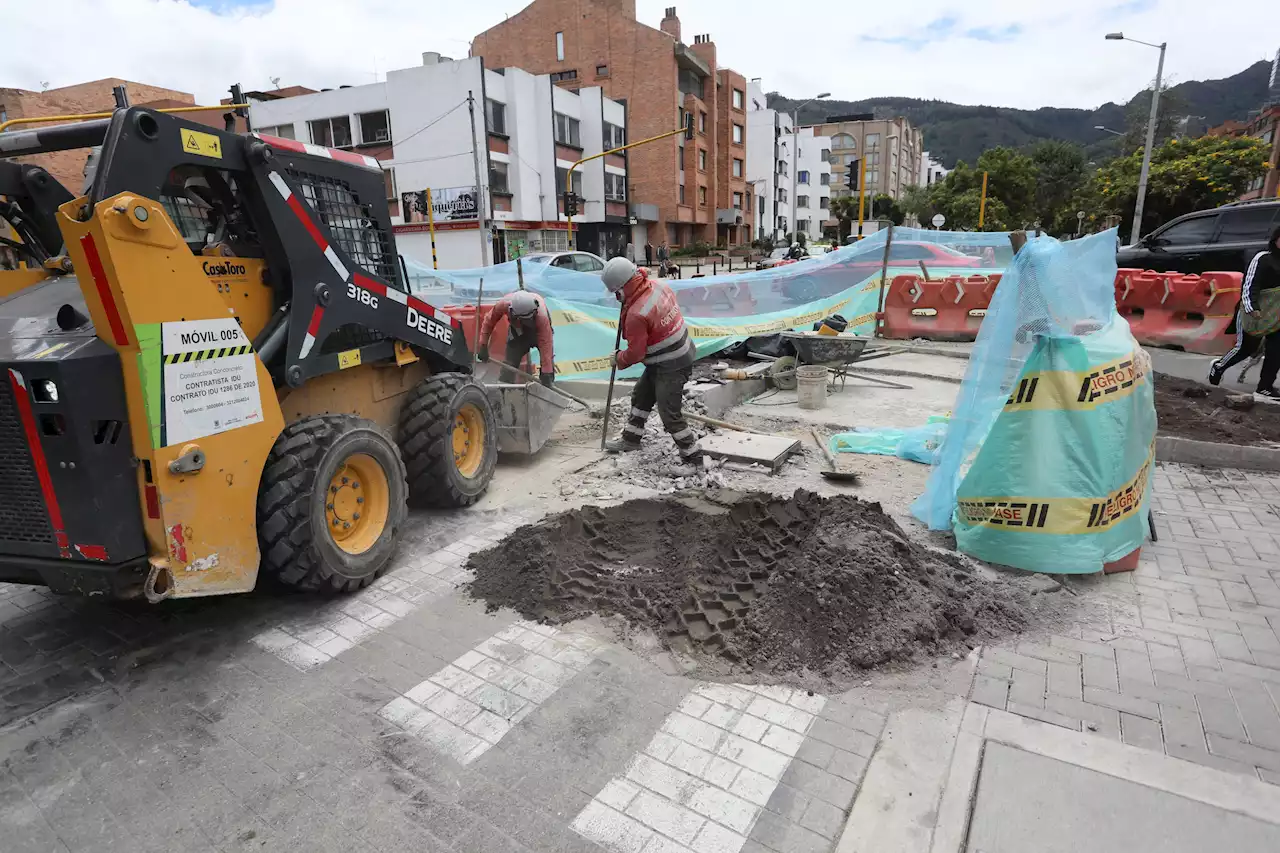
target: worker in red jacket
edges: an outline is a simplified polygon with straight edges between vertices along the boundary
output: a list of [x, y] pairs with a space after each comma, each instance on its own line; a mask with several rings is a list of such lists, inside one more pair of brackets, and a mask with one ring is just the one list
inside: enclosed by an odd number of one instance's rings
[[676, 443], [682, 463], [702, 466], [702, 451], [682, 412], [683, 389], [691, 374], [696, 353], [673, 290], [662, 281], [648, 279], [647, 269], [639, 268], [625, 258], [614, 258], [605, 265], [603, 283], [623, 304], [620, 324], [628, 347], [613, 354], [612, 360], [621, 370], [642, 362], [646, 368], [632, 391], [630, 416], [619, 439], [606, 442], [606, 449], [615, 452], [637, 450], [645, 433], [645, 425], [655, 403], [663, 424]]
[[[508, 319], [509, 331], [504, 356], [505, 363], [518, 367], [522, 359], [534, 348], [538, 350], [540, 358], [539, 381], [548, 388], [552, 385], [554, 374], [553, 330], [550, 314], [543, 299], [526, 290], [518, 290], [502, 298], [494, 304], [482, 323], [477, 354], [478, 362], [489, 361], [489, 342], [498, 320], [504, 316]], [[502, 368], [499, 381], [503, 383], [515, 383], [517, 376], [510, 369]]]

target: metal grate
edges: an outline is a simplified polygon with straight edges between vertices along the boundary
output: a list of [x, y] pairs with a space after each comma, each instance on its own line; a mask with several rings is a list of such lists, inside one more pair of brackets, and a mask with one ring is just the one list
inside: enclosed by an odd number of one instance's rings
[[345, 324], [334, 330], [327, 336], [321, 347], [320, 352], [328, 354], [366, 346], [387, 339], [385, 335], [357, 323]]
[[16, 407], [11, 386], [6, 375], [0, 385], [0, 541], [45, 544], [54, 544], [53, 534], [25, 435]]
[[368, 272], [397, 287], [397, 257], [392, 247], [389, 233], [383, 229], [368, 204], [363, 202], [345, 181], [290, 169], [288, 175], [300, 185], [304, 197], [317, 212], [330, 233], [332, 241]]
[[208, 234], [212, 233], [213, 227], [210, 205], [201, 203], [186, 196], [172, 195], [162, 195], [160, 201], [166, 212], [178, 228], [185, 242], [204, 245]]

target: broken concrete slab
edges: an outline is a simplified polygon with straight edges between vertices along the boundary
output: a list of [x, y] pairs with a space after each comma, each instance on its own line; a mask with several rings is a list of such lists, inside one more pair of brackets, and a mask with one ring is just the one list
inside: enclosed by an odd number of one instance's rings
[[730, 432], [726, 431], [704, 437], [700, 442], [703, 452], [713, 458], [736, 462], [761, 464], [774, 472], [780, 469], [786, 458], [800, 448], [800, 441], [792, 438], [744, 432]]

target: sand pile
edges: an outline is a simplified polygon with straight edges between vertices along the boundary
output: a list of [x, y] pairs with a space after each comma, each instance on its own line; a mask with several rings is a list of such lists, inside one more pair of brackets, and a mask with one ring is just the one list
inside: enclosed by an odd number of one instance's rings
[[727, 660], [736, 669], [775, 674], [814, 673], [835, 679], [868, 668], [968, 650], [977, 644], [1021, 628], [1025, 621], [1024, 595], [1010, 584], [978, 575], [962, 560], [914, 544], [879, 505], [844, 496], [825, 498], [799, 489], [792, 498], [721, 492], [714, 498], [639, 500], [608, 508], [585, 507], [518, 530], [493, 549], [471, 555], [471, 594], [492, 608], [511, 607], [527, 618], [558, 623], [593, 613], [624, 618], [633, 628], [653, 630], [674, 651]]

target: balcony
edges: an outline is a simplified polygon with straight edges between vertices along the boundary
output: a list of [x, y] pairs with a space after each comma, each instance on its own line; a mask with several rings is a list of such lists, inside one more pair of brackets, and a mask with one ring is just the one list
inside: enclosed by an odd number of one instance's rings
[[725, 209], [717, 208], [716, 213], [716, 220], [717, 224], [726, 225], [739, 225], [745, 223], [743, 212], [740, 208], [733, 208]]

